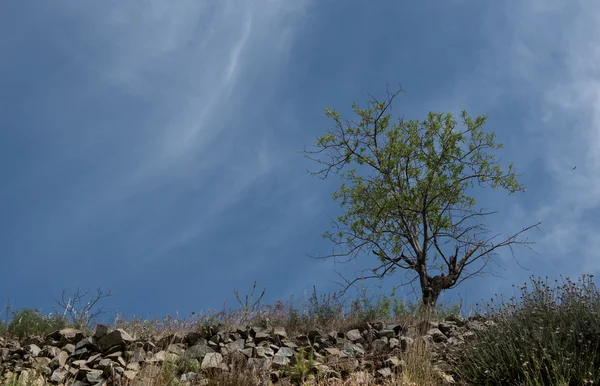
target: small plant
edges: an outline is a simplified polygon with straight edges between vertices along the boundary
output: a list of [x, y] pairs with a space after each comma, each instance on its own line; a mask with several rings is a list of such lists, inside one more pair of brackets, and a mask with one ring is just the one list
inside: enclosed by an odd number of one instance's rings
[[316, 361], [314, 359], [314, 355], [311, 350], [307, 353], [302, 346], [299, 351], [295, 356], [296, 360], [293, 365], [288, 365], [284, 373], [289, 377], [293, 384], [301, 386], [306, 382], [310, 374], [312, 374], [315, 370]]
[[253, 287], [252, 291], [250, 295], [246, 294], [244, 302], [242, 301], [237, 290], [234, 289], [234, 293], [236, 298], [240, 305], [241, 309], [241, 318], [240, 323], [246, 323], [250, 319], [258, 312], [260, 311], [260, 303], [266, 291], [266, 287], [262, 292], [256, 301], [254, 301], [254, 295], [256, 288], [256, 281], [254, 281]]
[[157, 375], [157, 379], [161, 385], [179, 385], [178, 377], [177, 364], [171, 361], [164, 361], [161, 366], [158, 374]]
[[160, 384], [171, 385], [179, 385], [181, 375], [189, 372], [200, 373], [201, 371], [201, 366], [198, 360], [182, 357], [180, 357], [175, 360], [167, 360], [162, 363], [158, 377], [161, 382]]
[[295, 306], [290, 301], [290, 306], [288, 312], [288, 317], [287, 324], [292, 327], [296, 328], [301, 325], [306, 324], [309, 318], [307, 314], [301, 310], [293, 307]]
[[200, 362], [196, 359], [192, 359], [184, 357], [179, 357], [176, 363], [177, 373], [180, 375], [185, 373], [192, 372], [199, 373], [201, 370], [201, 366]]
[[357, 321], [362, 322], [370, 322], [380, 320], [387, 320], [390, 315], [391, 300], [386, 295], [382, 295], [375, 299], [374, 297], [369, 298], [367, 295], [367, 291], [365, 287], [363, 287], [359, 298], [358, 298], [352, 303], [351, 310], [352, 314], [356, 317]]
[[5, 385], [8, 386], [34, 386], [40, 384], [40, 375], [30, 370], [25, 370], [20, 373], [20, 375], [14, 374], [7, 378]]
[[314, 320], [318, 325], [326, 325], [332, 320], [340, 317], [343, 313], [343, 306], [335, 293], [331, 295], [327, 294], [324, 294], [319, 297], [317, 295], [316, 286], [313, 286], [313, 294], [309, 300], [308, 317]]

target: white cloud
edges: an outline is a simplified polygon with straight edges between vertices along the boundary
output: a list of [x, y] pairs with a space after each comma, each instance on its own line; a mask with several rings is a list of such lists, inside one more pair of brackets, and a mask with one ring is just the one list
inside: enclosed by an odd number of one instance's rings
[[[546, 268], [553, 267], [570, 274], [600, 270], [600, 250], [589, 247], [598, 245], [600, 238], [593, 230], [598, 228], [598, 221], [584, 218], [587, 212], [600, 209], [600, 149], [600, 3], [586, 1], [564, 2], [540, 1], [512, 2], [503, 9], [497, 8], [489, 14], [487, 34], [492, 48], [484, 51], [478, 70], [468, 81], [469, 87], [460, 90], [463, 94], [459, 101], [483, 110], [497, 107], [504, 101], [519, 101], [527, 107], [527, 116], [520, 122], [502, 122], [518, 129], [513, 132], [501, 132], [502, 136], [512, 135], [518, 148], [507, 149], [513, 159], [517, 157], [530, 167], [523, 172], [529, 175], [548, 177], [538, 182], [544, 186], [537, 191], [546, 195], [508, 221], [514, 225], [518, 221], [543, 221], [540, 232], [530, 235], [538, 242], [534, 248], [539, 254], [536, 259], [544, 260]], [[544, 170], [530, 168], [535, 158], [543, 160]]]
[[[84, 224], [92, 223], [129, 200], [176, 179], [188, 181], [195, 186], [205, 184], [204, 193], [211, 194], [203, 218], [205, 222], [237, 199], [261, 177], [271, 172], [277, 165], [278, 153], [268, 140], [271, 127], [248, 127], [242, 116], [250, 109], [261, 109], [273, 91], [278, 77], [285, 69], [298, 22], [302, 20], [308, 1], [260, 0], [241, 2], [235, 0], [221, 1], [203, 1], [187, 0], [174, 2], [166, 1], [116, 2], [113, 6], [72, 3], [70, 7], [60, 10], [79, 22], [81, 40], [103, 53], [97, 57], [86, 57], [76, 47], [63, 46], [80, 65], [93, 70], [97, 77], [82, 94], [110, 98], [113, 93], [125, 94], [140, 101], [148, 101], [157, 108], [144, 113], [144, 118], [153, 117], [143, 128], [95, 124], [128, 144], [127, 149], [106, 155], [110, 161], [119, 162], [118, 170], [104, 170], [93, 176], [88, 186], [71, 186], [71, 192], [77, 199], [67, 202], [63, 212], [74, 216], [67, 222], [75, 229]], [[261, 89], [253, 89], [254, 79], [265, 70], [271, 81], [262, 82]], [[180, 232], [182, 242], [198, 231], [186, 229]], [[218, 179], [213, 178], [216, 168], [220, 174]]]

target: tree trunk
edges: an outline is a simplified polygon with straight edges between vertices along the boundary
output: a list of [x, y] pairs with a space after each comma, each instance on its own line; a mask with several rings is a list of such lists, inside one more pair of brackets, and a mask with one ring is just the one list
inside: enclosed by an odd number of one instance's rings
[[424, 307], [424, 311], [425, 311], [430, 315], [435, 309], [439, 295], [441, 294], [441, 289], [433, 287], [431, 284], [422, 289], [422, 303]]
[[440, 275], [433, 277], [433, 278], [425, 274], [425, 275], [421, 277], [422, 291], [422, 305], [429, 316], [436, 309], [437, 301], [442, 291], [449, 288], [453, 285], [453, 280], [449, 277], [444, 275]]

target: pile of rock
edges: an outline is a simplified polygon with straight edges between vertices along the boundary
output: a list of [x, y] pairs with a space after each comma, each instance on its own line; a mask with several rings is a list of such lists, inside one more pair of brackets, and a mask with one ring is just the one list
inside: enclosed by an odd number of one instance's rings
[[282, 327], [266, 328], [251, 326], [229, 330], [221, 326], [204, 326], [200, 330], [181, 334], [171, 334], [160, 338], [136, 339], [122, 329], [110, 330], [105, 326], [98, 325], [94, 335], [88, 336], [78, 330], [67, 328], [50, 334], [44, 338], [30, 338], [23, 342], [0, 340], [0, 384], [15, 376], [25, 383], [29, 379], [34, 384], [79, 385], [94, 385], [143, 384], [142, 375], [159, 369], [166, 362], [184, 364], [182, 373], [177, 375], [182, 384], [202, 384], [203, 373], [237, 371], [242, 368], [269, 375], [272, 384], [289, 384], [285, 370], [296, 363], [301, 353], [311, 353], [314, 371], [322, 376], [334, 378], [345, 378], [351, 375], [356, 379], [390, 378], [394, 372], [401, 372], [405, 363], [399, 357], [419, 341], [431, 350], [435, 369], [440, 380], [447, 385], [455, 382], [444, 359], [449, 348], [463, 344], [473, 338], [476, 331], [491, 323], [480, 318], [465, 319], [455, 316], [440, 322], [423, 322], [414, 326], [387, 324], [381, 322], [367, 323], [345, 332], [314, 330], [291, 338]]

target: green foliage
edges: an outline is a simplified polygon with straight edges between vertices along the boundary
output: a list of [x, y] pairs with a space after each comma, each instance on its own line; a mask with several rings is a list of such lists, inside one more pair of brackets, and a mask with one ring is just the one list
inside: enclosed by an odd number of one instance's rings
[[157, 379], [160, 384], [166, 384], [176, 386], [180, 384], [178, 376], [177, 364], [171, 361], [164, 361], [161, 366], [160, 371], [157, 375]]
[[35, 335], [44, 335], [63, 328], [67, 326], [67, 321], [63, 318], [57, 315], [44, 315], [37, 310], [36, 310], [26, 308], [16, 312], [13, 312], [12, 319], [8, 326], [8, 333], [21, 339], [22, 338]]
[[333, 296], [329, 294], [324, 294], [319, 298], [316, 292], [316, 286], [313, 286], [313, 294], [309, 300], [308, 317], [325, 326], [330, 321], [339, 318], [343, 315], [343, 306], [334, 292]]
[[[352, 184], [348, 185], [342, 183], [338, 191], [333, 194], [333, 200], [341, 200], [341, 207], [348, 207], [346, 214], [338, 217], [338, 221], [350, 227], [352, 232], [344, 238], [349, 247], [355, 246], [360, 236], [368, 236], [392, 242], [393, 248], [399, 250], [406, 244], [398, 239], [398, 235], [385, 236], [386, 226], [372, 227], [368, 225], [379, 223], [382, 214], [391, 213], [401, 218], [387, 219], [398, 229], [409, 231], [415, 226], [421, 226], [423, 213], [429, 220], [429, 225], [434, 231], [451, 230], [453, 208], [472, 209], [476, 200], [465, 191], [476, 183], [486, 183], [494, 188], [503, 187], [512, 193], [524, 189], [516, 180], [512, 163], [507, 173], [503, 172], [492, 154], [485, 153], [486, 149], [500, 149], [503, 145], [494, 143], [495, 133], [484, 134], [482, 128], [486, 120], [486, 115], [473, 119], [463, 110], [461, 117], [465, 130], [457, 130], [457, 122], [450, 113], [429, 113], [426, 120], [394, 123], [390, 125], [390, 115], [378, 116], [385, 113], [386, 105], [377, 102], [376, 107], [362, 110], [355, 104], [352, 109], [361, 119], [356, 128], [343, 126], [337, 113], [328, 109], [326, 115], [336, 120], [337, 135], [327, 134], [316, 142], [323, 147], [336, 146], [344, 149], [345, 154], [344, 163], [355, 162], [359, 165], [367, 165], [376, 170], [377, 178], [365, 178], [354, 167], [339, 176]], [[377, 134], [368, 127], [377, 120]], [[326, 236], [340, 242], [339, 237], [327, 232]], [[461, 146], [468, 139], [468, 152]]]
[[[368, 322], [393, 319], [409, 318], [418, 319], [425, 316], [426, 309], [421, 302], [408, 302], [404, 299], [399, 299], [396, 294], [396, 288], [393, 288], [390, 295], [382, 294], [376, 297], [368, 297], [366, 287], [363, 290], [358, 298], [352, 303], [351, 316], [354, 320]], [[460, 312], [460, 305], [450, 305], [438, 304], [429, 316], [436, 320], [442, 320], [449, 315], [458, 315]]]
[[158, 377], [162, 384], [169, 385], [177, 385], [184, 384], [179, 380], [181, 375], [190, 372], [201, 373], [201, 367], [200, 362], [196, 359], [192, 359], [184, 357], [180, 357], [175, 360], [168, 360], [163, 362]]
[[184, 357], [179, 357], [176, 363], [177, 367], [177, 371], [179, 375], [190, 372], [196, 372], [196, 373], [200, 372], [201, 368], [201, 366], [200, 362], [196, 359], [192, 359]]
[[536, 281], [532, 278], [534, 290], [528, 293], [526, 284], [521, 288], [523, 300], [520, 304], [515, 303], [512, 297], [510, 304], [501, 303], [498, 310], [488, 303], [486, 307], [494, 317], [495, 325], [486, 328], [477, 334], [477, 339], [462, 350], [457, 351], [454, 362], [456, 371], [463, 380], [477, 384], [574, 385], [597, 384], [600, 380], [600, 326], [598, 322], [600, 314], [600, 294], [591, 281], [585, 282], [585, 276], [581, 286], [568, 279], [562, 286], [552, 289], [540, 280]]
[[19, 381], [18, 375], [16, 374], [12, 374], [8, 379], [6, 385], [7, 386], [30, 386], [31, 384], [31, 382], [27, 382], [26, 385], [23, 385], [23, 383]]
[[286, 376], [290, 377], [291, 382], [295, 385], [301, 385], [309, 379], [307, 378], [317, 370], [315, 366], [316, 362], [314, 358], [314, 354], [309, 350], [308, 354], [302, 346], [295, 357], [296, 359], [294, 365], [288, 365], [285, 370]]
[[304, 324], [308, 318], [301, 310], [294, 307], [291, 303], [288, 312], [288, 325], [295, 327]]
[[363, 322], [369, 322], [388, 319], [390, 315], [390, 308], [392, 303], [391, 299], [384, 295], [377, 297], [368, 297], [367, 290], [364, 286], [359, 296], [353, 303], [351, 310], [352, 315], [356, 318], [357, 321]]
[[[40, 384], [40, 380], [43, 379], [43, 375], [42, 375], [36, 371], [29, 369], [26, 370], [19, 373], [21, 374], [12, 374], [6, 378], [4, 386], [36, 386]], [[0, 373], [0, 380], [2, 379], [2, 375], [7, 376], [4, 374]]]
[[[418, 302], [414, 303], [412, 302], [408, 302], [404, 299], [400, 299], [395, 295], [396, 288], [394, 288], [389, 297], [385, 294], [381, 295], [381, 305], [389, 308], [389, 315], [396, 319], [403, 318], [419, 318], [424, 316], [426, 310], [422, 303]], [[433, 311], [433, 315], [434, 319], [441, 320], [449, 314], [458, 314], [460, 311], [460, 305], [446, 306], [443, 304], [438, 304]]]
[[[488, 257], [496, 248], [515, 243], [526, 244], [531, 243], [514, 240], [516, 236], [532, 227], [527, 228], [497, 244], [479, 237], [488, 232], [476, 219], [489, 213], [474, 210], [475, 198], [468, 192], [475, 185], [506, 189], [511, 193], [525, 190], [517, 180], [513, 164], [509, 164], [507, 171], [503, 170], [492, 152], [503, 147], [502, 143], [495, 143], [495, 133], [483, 133], [487, 116], [471, 117], [465, 110], [461, 114], [461, 128], [451, 113], [429, 113], [425, 119], [393, 122], [389, 113], [392, 101], [397, 94], [389, 94], [385, 101], [371, 100], [366, 110], [352, 104], [359, 121], [343, 121], [336, 110], [326, 109], [326, 115], [335, 122], [335, 131], [328, 131], [315, 142], [317, 150], [306, 153], [323, 155], [325, 159], [311, 158], [325, 167], [313, 174], [326, 178], [330, 172], [338, 174], [343, 181], [333, 197], [345, 211], [334, 221], [335, 231], [327, 231], [322, 234], [342, 248], [343, 252], [332, 256], [357, 256], [361, 251], [378, 255], [379, 265], [372, 269], [373, 278], [380, 278], [393, 273], [399, 268], [414, 270], [425, 279], [420, 285], [430, 286], [433, 280], [426, 271], [431, 267], [449, 269], [445, 280], [439, 284], [433, 299], [435, 304], [439, 291], [454, 287], [467, 264], [481, 257]], [[457, 258], [460, 250], [464, 258]]]

